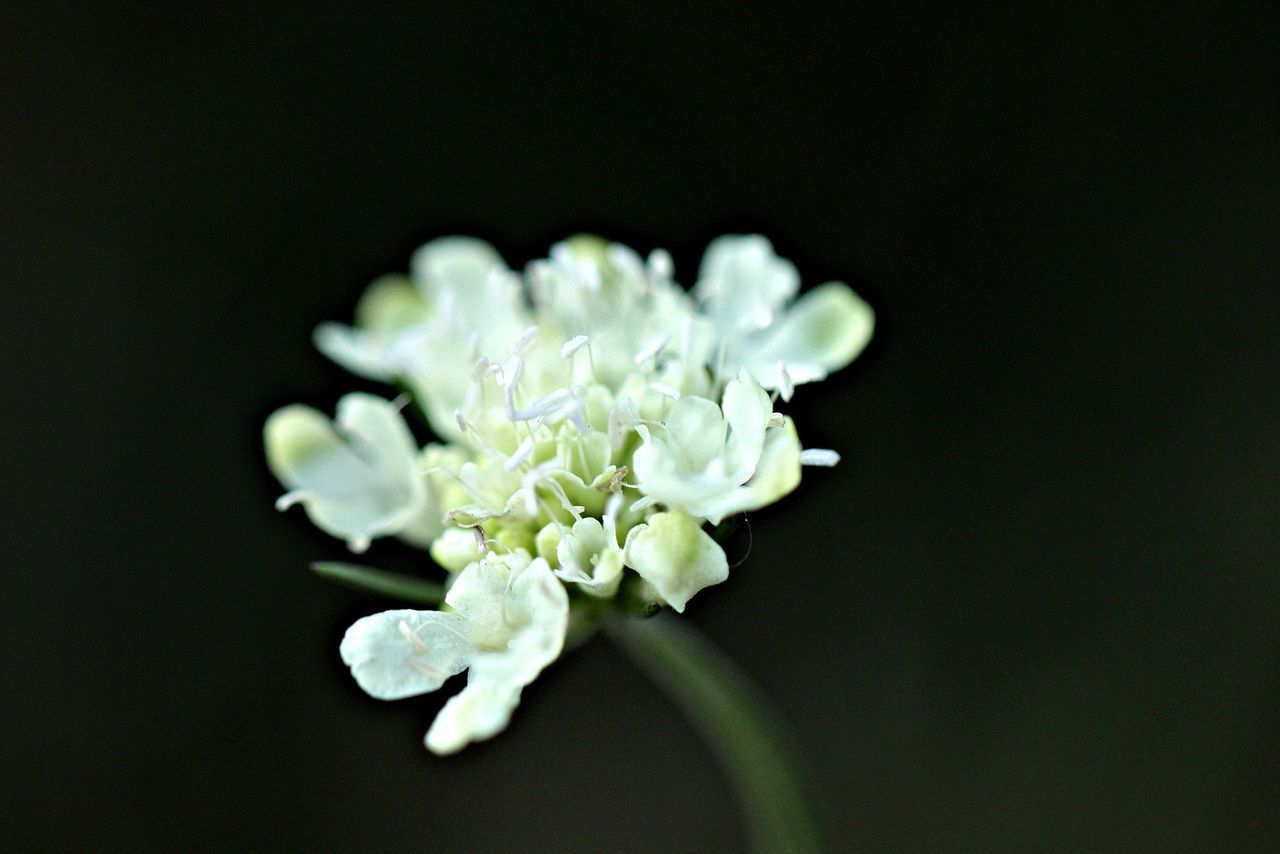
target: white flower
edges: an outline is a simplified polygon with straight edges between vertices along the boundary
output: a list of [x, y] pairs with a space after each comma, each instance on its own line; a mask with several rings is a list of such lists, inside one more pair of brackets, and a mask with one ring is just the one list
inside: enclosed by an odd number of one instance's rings
[[443, 707], [426, 735], [426, 745], [439, 755], [455, 752], [471, 742], [488, 738], [505, 728], [523, 690], [562, 650], [569, 614], [568, 595], [544, 560], [520, 553], [507, 558], [474, 562], [458, 575], [445, 601], [452, 611], [393, 610], [362, 618], [348, 629], [339, 650], [359, 685], [374, 698], [392, 700], [435, 691], [451, 676], [469, 669], [468, 685]]
[[362, 551], [373, 538], [392, 535], [423, 549], [452, 577], [443, 610], [392, 610], [356, 621], [340, 648], [358, 683], [375, 698], [394, 699], [436, 690], [452, 675], [468, 670], [468, 686], [445, 705], [426, 737], [429, 749], [446, 754], [505, 728], [524, 686], [560, 654], [571, 611], [585, 623], [614, 608], [665, 604], [681, 612], [699, 591], [727, 580], [729, 564], [704, 525], [771, 504], [797, 487], [803, 465], [831, 466], [840, 458], [834, 450], [801, 448], [794, 423], [774, 403], [848, 363], [866, 344], [873, 322], [872, 310], [843, 284], [827, 283], [800, 297], [799, 273], [761, 236], [722, 236], [708, 247], [692, 294], [674, 282], [671, 257], [659, 249], [644, 258], [625, 246], [582, 235], [562, 242], [517, 275], [488, 243], [460, 236], [432, 241], [413, 254], [410, 275], [378, 279], [357, 304], [355, 325], [323, 324], [314, 338], [322, 352], [361, 376], [400, 384], [443, 442], [419, 449], [394, 403], [362, 393], [342, 398], [335, 422], [309, 407], [286, 407], [268, 420], [265, 439], [270, 467], [290, 490], [279, 506], [301, 503], [317, 526]]
[[728, 514], [757, 508], [776, 501], [799, 484], [800, 446], [788, 419], [771, 427], [772, 402], [750, 375], [745, 374], [727, 384], [721, 406], [703, 398], [685, 397], [675, 403], [660, 426], [652, 430], [643, 426], [637, 428], [645, 443], [634, 453], [634, 468], [643, 493], [662, 503], [718, 524]]
[[560, 567], [556, 572], [557, 576], [567, 582], [573, 583], [586, 593], [598, 597], [611, 597], [616, 593], [622, 578], [625, 560], [624, 550], [618, 542], [616, 514], [621, 500], [615, 500], [613, 507], [607, 508], [602, 521], [589, 517], [576, 521], [567, 532], [560, 535], [555, 551]]

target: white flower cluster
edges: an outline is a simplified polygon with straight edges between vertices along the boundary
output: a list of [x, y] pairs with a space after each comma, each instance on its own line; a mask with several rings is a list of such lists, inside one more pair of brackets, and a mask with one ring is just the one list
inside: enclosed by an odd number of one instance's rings
[[591, 237], [570, 238], [518, 275], [483, 241], [460, 237], [433, 240], [413, 255], [410, 277], [392, 276], [373, 282], [357, 306], [355, 326], [324, 324], [315, 333], [318, 349], [356, 374], [402, 385], [442, 441], [418, 447], [396, 402], [363, 393], [342, 397], [334, 421], [308, 406], [289, 406], [273, 414], [264, 428], [268, 464], [289, 490], [277, 506], [302, 505], [315, 525], [361, 552], [377, 537], [392, 536], [425, 549], [451, 576], [443, 610], [392, 610], [360, 619], [345, 633], [340, 652], [360, 686], [375, 698], [394, 699], [434, 691], [450, 676], [468, 669], [468, 686], [445, 705], [425, 738], [429, 749], [445, 754], [504, 729], [524, 687], [561, 653], [572, 612], [593, 612], [624, 597], [682, 610], [693, 595], [729, 575], [725, 554], [703, 526], [774, 502], [798, 486], [801, 464], [834, 465], [833, 450], [802, 450], [791, 419], [773, 409], [777, 398], [789, 400], [796, 385], [821, 379], [852, 361], [872, 335], [873, 311], [843, 283], [822, 284], [798, 299], [799, 274], [762, 236], [724, 236], [710, 243], [691, 293], [674, 283], [671, 257], [661, 249], [644, 258], [625, 246]]

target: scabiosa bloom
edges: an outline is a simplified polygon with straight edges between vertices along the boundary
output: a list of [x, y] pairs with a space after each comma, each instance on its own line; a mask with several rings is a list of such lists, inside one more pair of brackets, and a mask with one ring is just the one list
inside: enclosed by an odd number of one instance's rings
[[831, 449], [803, 449], [791, 419], [773, 408], [799, 385], [821, 379], [855, 359], [871, 335], [874, 313], [845, 284], [828, 282], [800, 297], [798, 272], [761, 236], [722, 236], [710, 244], [691, 292], [674, 283], [671, 257], [660, 249], [643, 258], [629, 248], [592, 237], [571, 238], [517, 275], [485, 242], [460, 236], [433, 241], [414, 253], [409, 277], [389, 276], [374, 282], [357, 305], [355, 325], [323, 324], [314, 342], [329, 357], [358, 375], [400, 385], [440, 440], [419, 448], [405, 422], [401, 403], [362, 393], [340, 399], [334, 420], [304, 405], [285, 407], [267, 420], [265, 438], [268, 465], [288, 490], [278, 506], [302, 505], [314, 523], [358, 553], [387, 535], [425, 549], [448, 574], [443, 605], [439, 610], [393, 610], [365, 617], [349, 627], [339, 649], [359, 685], [373, 697], [392, 700], [438, 690], [448, 678], [467, 670], [467, 686], [444, 706], [426, 737], [428, 749], [447, 754], [504, 729], [526, 686], [561, 653], [572, 625], [587, 625], [611, 608], [684, 608], [694, 594], [729, 577], [726, 555], [704, 526], [775, 502], [798, 486], [802, 464], [833, 465], [839, 458]]

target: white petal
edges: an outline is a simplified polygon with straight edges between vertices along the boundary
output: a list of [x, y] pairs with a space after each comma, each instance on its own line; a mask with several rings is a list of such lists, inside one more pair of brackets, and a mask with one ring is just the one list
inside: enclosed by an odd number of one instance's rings
[[713, 505], [706, 507], [704, 514], [712, 524], [718, 524], [724, 517], [740, 512], [757, 509], [772, 504], [796, 488], [801, 478], [800, 444], [792, 421], [788, 417], [782, 426], [768, 428], [764, 449], [754, 475], [747, 483], [737, 488]]
[[402, 368], [394, 357], [397, 339], [402, 332], [425, 321], [428, 316], [427, 308], [409, 280], [402, 276], [383, 276], [369, 285], [355, 308], [355, 327], [334, 323], [324, 323], [315, 330], [313, 341], [321, 352], [353, 373], [373, 379], [386, 380], [401, 372]]
[[456, 236], [434, 239], [416, 250], [410, 261], [410, 268], [414, 281], [430, 305], [440, 299], [442, 289], [452, 296], [462, 297], [477, 296], [492, 269], [503, 265], [501, 257], [493, 247], [486, 242], [472, 237]]
[[[505, 613], [505, 603], [511, 571], [510, 562], [504, 555], [480, 560], [467, 566], [455, 579], [446, 596], [446, 603], [469, 621], [472, 641], [477, 648], [502, 648], [512, 635]], [[525, 555], [522, 563], [527, 563], [528, 559]]]
[[745, 370], [740, 377], [728, 383], [724, 392], [722, 405], [724, 417], [730, 428], [728, 440], [728, 468], [734, 472], [734, 478], [740, 483], [749, 478], [754, 471], [763, 448], [765, 433], [772, 411], [772, 403], [763, 389]]
[[455, 753], [470, 743], [492, 737], [506, 727], [514, 710], [519, 705], [520, 689], [504, 684], [471, 677], [467, 687], [448, 701], [437, 715], [425, 737], [425, 744], [434, 754], [445, 755]]
[[423, 480], [417, 466], [417, 448], [396, 406], [380, 397], [353, 393], [341, 399], [335, 424], [311, 407], [296, 405], [283, 408], [269, 417], [264, 432], [267, 460], [274, 474], [291, 490], [299, 493], [298, 498], [317, 527], [344, 540], [359, 542], [399, 531], [422, 511], [425, 501]]
[[626, 550], [627, 563], [677, 611], [683, 611], [689, 599], [705, 587], [722, 582], [728, 577], [728, 565], [722, 549], [701, 527], [696, 519], [680, 511], [654, 514], [646, 524], [638, 526], [628, 535]]
[[350, 372], [369, 379], [386, 380], [393, 378], [396, 372], [391, 354], [392, 346], [384, 336], [338, 323], [328, 322], [317, 327], [313, 334], [313, 343], [320, 352]]
[[361, 618], [348, 629], [340, 645], [340, 653], [360, 687], [375, 698], [389, 700], [413, 696], [437, 690], [445, 680], [466, 668], [472, 650], [467, 638], [467, 621], [460, 616], [436, 611], [393, 610]]
[[871, 338], [874, 325], [874, 311], [845, 284], [829, 283], [812, 290], [795, 303], [774, 327], [760, 334], [740, 355], [744, 366], [758, 377], [774, 377], [778, 361], [784, 362], [792, 384], [800, 384], [819, 380], [849, 364], [863, 349]]
[[664, 422], [669, 442], [688, 463], [691, 468], [702, 469], [712, 460], [723, 453], [728, 426], [725, 421], [720, 408], [713, 402], [702, 397], [688, 396], [675, 401]]
[[470, 528], [448, 527], [431, 543], [430, 554], [433, 560], [439, 565], [450, 572], [458, 573], [481, 558], [475, 536]]
[[770, 242], [760, 235], [725, 235], [711, 242], [705, 253], [694, 290], [722, 330], [751, 331], [767, 327], [798, 289], [799, 277], [794, 265], [776, 255]]
[[563, 586], [555, 578], [545, 560], [538, 557], [521, 570], [513, 570], [504, 610], [512, 635], [505, 648], [493, 651], [478, 651], [472, 658], [467, 688], [448, 702], [440, 712], [426, 736], [427, 747], [438, 754], [455, 752], [471, 742], [488, 738], [505, 728], [512, 712], [518, 705], [522, 689], [561, 653], [569, 617], [568, 597]]

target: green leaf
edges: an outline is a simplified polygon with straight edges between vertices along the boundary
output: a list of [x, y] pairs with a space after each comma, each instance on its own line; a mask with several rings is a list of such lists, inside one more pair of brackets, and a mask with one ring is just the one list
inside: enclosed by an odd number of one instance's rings
[[338, 562], [316, 562], [311, 564], [311, 568], [318, 576], [376, 595], [422, 605], [438, 606], [444, 598], [444, 589], [441, 584], [396, 573], [360, 565]]
[[813, 787], [784, 724], [762, 693], [736, 664], [688, 624], [665, 613], [648, 620], [616, 615], [605, 622], [605, 631], [650, 679], [668, 694], [711, 748], [732, 785], [745, 820], [753, 851], [771, 854], [827, 851]]

